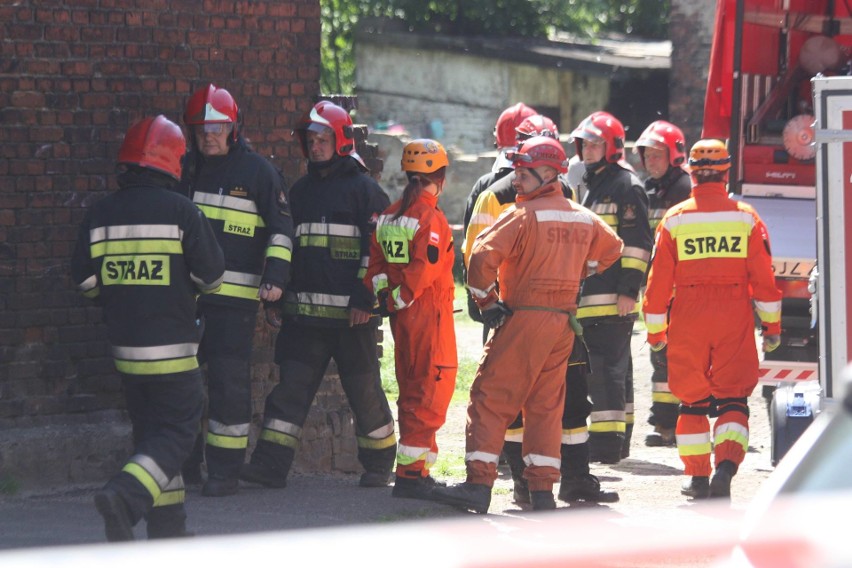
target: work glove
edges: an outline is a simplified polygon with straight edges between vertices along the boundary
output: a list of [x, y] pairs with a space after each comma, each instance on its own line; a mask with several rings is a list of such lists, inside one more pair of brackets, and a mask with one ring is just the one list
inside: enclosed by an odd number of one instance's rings
[[498, 300], [485, 307], [480, 310], [484, 324], [495, 330], [502, 326], [505, 322], [508, 315], [512, 315], [513, 312], [506, 304], [499, 300]]
[[781, 342], [780, 335], [774, 334], [769, 335], [763, 335], [763, 351], [767, 353], [773, 352], [779, 347]]
[[389, 317], [392, 313], [389, 308], [390, 296], [390, 291], [387, 287], [378, 292], [377, 297], [377, 306], [372, 312], [382, 317]]

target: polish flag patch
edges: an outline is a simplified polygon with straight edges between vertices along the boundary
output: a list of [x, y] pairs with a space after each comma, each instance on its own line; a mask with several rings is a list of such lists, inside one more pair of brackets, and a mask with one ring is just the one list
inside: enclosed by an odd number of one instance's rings
[[438, 245], [439, 243], [439, 234], [435, 232], [430, 232], [430, 236], [429, 243], [433, 245]]

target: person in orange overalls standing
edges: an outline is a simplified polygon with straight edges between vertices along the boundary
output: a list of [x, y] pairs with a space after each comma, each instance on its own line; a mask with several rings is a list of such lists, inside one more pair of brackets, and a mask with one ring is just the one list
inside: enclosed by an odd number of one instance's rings
[[437, 459], [436, 431], [444, 424], [447, 410], [455, 388], [457, 356], [453, 314], [454, 284], [453, 272], [454, 254], [452, 233], [444, 214], [436, 204], [444, 186], [449, 157], [441, 144], [431, 139], [417, 139], [404, 146], [401, 164], [409, 179], [401, 198], [382, 213], [371, 241], [370, 258], [364, 284], [377, 295], [380, 315], [388, 316], [395, 343], [395, 370], [399, 387], [398, 416], [400, 435], [396, 459], [397, 463], [393, 497], [429, 499], [436, 482], [428, 472]]
[[562, 425], [567, 363], [575, 339], [568, 319], [576, 310], [581, 278], [586, 277], [590, 260], [602, 271], [619, 259], [623, 243], [598, 215], [564, 198], [557, 174], [567, 172], [566, 152], [558, 141], [541, 135], [527, 139], [511, 154], [515, 169], [516, 203], [507, 209], [492, 226], [476, 236], [468, 268], [468, 287], [480, 308], [484, 321], [492, 328], [471, 391], [466, 432], [466, 482], [450, 487], [436, 487], [432, 493], [433, 500], [480, 513], [487, 512], [507, 427], [523, 410], [524, 428], [522, 451], [533, 510], [554, 509], [553, 483], [560, 479]]
[[[668, 344], [669, 387], [682, 402], [676, 428], [677, 447], [687, 475], [681, 493], [694, 498], [730, 497], [731, 482], [747, 451], [749, 436], [749, 409], [747, 400], [757, 383], [759, 362], [754, 335], [754, 308], [762, 323], [764, 352], [776, 349], [780, 341], [781, 295], [775, 284], [768, 233], [763, 222], [750, 205], [728, 198], [726, 185], [731, 159], [725, 145], [719, 140], [700, 140], [690, 149], [689, 166], [693, 184], [692, 197], [671, 208], [657, 227], [654, 253], [643, 306], [650, 347], [657, 352]], [[711, 481], [711, 449], [715, 450], [715, 472]], [[717, 417], [711, 438], [709, 416]]]

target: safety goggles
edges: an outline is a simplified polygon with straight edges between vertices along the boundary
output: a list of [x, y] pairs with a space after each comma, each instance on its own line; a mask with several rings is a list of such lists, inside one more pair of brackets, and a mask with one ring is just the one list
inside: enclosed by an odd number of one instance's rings
[[194, 125], [194, 130], [197, 135], [210, 134], [220, 134], [227, 130], [229, 133], [233, 125], [230, 123], [206, 123], [202, 124]]

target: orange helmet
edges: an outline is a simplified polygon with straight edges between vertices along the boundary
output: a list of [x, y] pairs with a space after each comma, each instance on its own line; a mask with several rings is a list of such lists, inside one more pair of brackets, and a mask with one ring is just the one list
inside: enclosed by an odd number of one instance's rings
[[236, 141], [238, 133], [239, 110], [234, 98], [227, 90], [217, 87], [211, 83], [195, 92], [188, 100], [183, 118], [184, 123], [189, 126], [208, 124], [233, 124], [232, 139]]
[[543, 115], [537, 114], [525, 118], [516, 129], [517, 135], [517, 139], [522, 140], [535, 136], [545, 136], [556, 139], [559, 139], [559, 133], [555, 123], [549, 118]]
[[582, 141], [598, 142], [603, 141], [605, 145], [604, 161], [611, 163], [617, 163], [623, 156], [624, 151], [625, 131], [621, 122], [608, 112], [598, 111], [585, 118], [570, 135], [575, 144], [577, 153], [582, 161], [583, 156], [582, 149]]
[[516, 140], [517, 134], [516, 129], [525, 118], [537, 114], [535, 110], [521, 102], [520, 102], [502, 111], [498, 119], [495, 128], [496, 146], [499, 148], [512, 147], [516, 145]]
[[685, 161], [686, 157], [685, 138], [683, 132], [675, 125], [666, 121], [659, 120], [650, 124], [643, 132], [635, 143], [644, 167], [644, 148], [651, 147], [668, 151], [670, 165], [674, 167], [680, 167]]
[[118, 164], [135, 165], [162, 173], [180, 181], [182, 168], [181, 162], [186, 150], [186, 142], [180, 127], [162, 115], [154, 117], [145, 118], [135, 124], [128, 129], [118, 155]]
[[437, 141], [430, 139], [417, 139], [410, 142], [404, 146], [402, 154], [401, 166], [403, 171], [415, 173], [433, 173], [449, 165], [448, 156], [443, 146]]
[[722, 141], [715, 139], [702, 139], [695, 143], [690, 151], [688, 164], [691, 171], [702, 170], [707, 169], [719, 172], [727, 172], [731, 167], [731, 157], [725, 145]]
[[557, 140], [544, 136], [534, 136], [522, 142], [517, 150], [508, 152], [506, 157], [511, 160], [515, 167], [534, 168], [541, 166], [550, 166], [562, 173], [566, 173], [568, 165], [564, 148]]
[[311, 110], [302, 117], [294, 132], [299, 138], [304, 156], [308, 158], [307, 135], [308, 130], [321, 130], [325, 128], [332, 130], [335, 137], [335, 152], [340, 156], [350, 156], [355, 152], [355, 143], [351, 117], [345, 109], [329, 101], [320, 101], [313, 106]]

